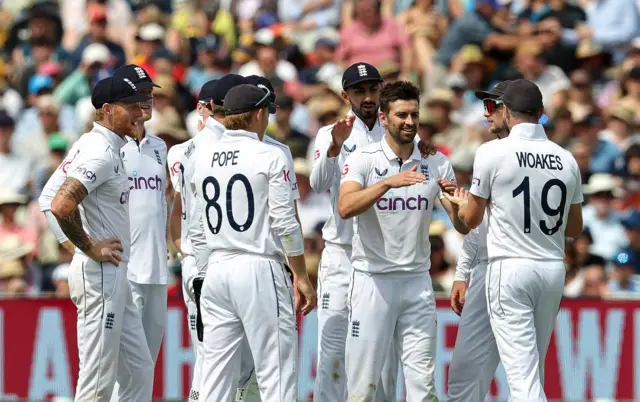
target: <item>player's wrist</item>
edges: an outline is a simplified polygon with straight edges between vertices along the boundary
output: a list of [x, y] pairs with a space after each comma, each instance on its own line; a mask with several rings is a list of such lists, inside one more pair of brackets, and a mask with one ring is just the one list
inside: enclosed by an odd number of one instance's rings
[[327, 157], [332, 158], [333, 158], [337, 157], [340, 153], [340, 151], [342, 144], [339, 144], [334, 141], [332, 141], [328, 149], [327, 153]]

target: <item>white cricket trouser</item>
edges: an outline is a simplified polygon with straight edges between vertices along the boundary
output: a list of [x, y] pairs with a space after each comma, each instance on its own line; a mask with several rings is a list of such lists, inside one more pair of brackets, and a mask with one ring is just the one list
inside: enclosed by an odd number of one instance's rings
[[[326, 402], [345, 401], [347, 397], [345, 362], [345, 352], [348, 323], [348, 312], [347, 301], [352, 268], [350, 262], [352, 247], [327, 243], [323, 251], [319, 269], [317, 290], [318, 298], [317, 316], [318, 320], [318, 345], [316, 373], [313, 396], [315, 402]], [[394, 402], [398, 369], [398, 362], [394, 350], [390, 350], [390, 354], [384, 366], [380, 381], [376, 401], [381, 402]]]
[[201, 378], [203, 347], [202, 343], [198, 341], [196, 325], [197, 319], [197, 307], [194, 298], [192, 279], [197, 275], [197, 269], [195, 259], [192, 255], [185, 255], [182, 261], [182, 284], [183, 296], [186, 304], [188, 325], [192, 348], [194, 353], [195, 361], [193, 368], [193, 372], [191, 389], [189, 395], [189, 402], [197, 402], [199, 399], [199, 394]]
[[554, 260], [540, 261], [525, 259], [503, 259], [489, 264], [486, 282], [486, 294], [491, 326], [495, 337], [500, 357], [506, 373], [510, 391], [509, 402], [547, 402], [543, 387], [544, 375], [544, 363], [548, 346], [563, 293], [565, 277], [565, 267], [563, 261]]
[[486, 266], [477, 266], [472, 270], [470, 284], [466, 293], [466, 299], [459, 324], [457, 337], [450, 364], [448, 378], [448, 393], [450, 401], [463, 402], [484, 402], [500, 360], [496, 343], [491, 327], [487, 306], [485, 288]]
[[200, 402], [212, 402], [231, 401], [238, 385], [243, 341], [247, 339], [255, 364], [255, 371], [262, 402], [297, 402], [297, 362], [298, 336], [292, 286], [283, 264], [277, 261], [254, 256], [240, 256], [219, 262], [210, 262], [202, 289], [201, 308], [204, 324], [204, 354]]
[[80, 367], [79, 376], [76, 389], [75, 400], [81, 402], [110, 401], [116, 379], [120, 385], [119, 390], [119, 401], [124, 402], [150, 401], [152, 397], [154, 366], [145, 336], [140, 314], [133, 301], [131, 290], [127, 279], [126, 262], [117, 267], [108, 263], [98, 263], [85, 256], [77, 254], [73, 257], [69, 279], [70, 295], [78, 310], [77, 332]]
[[376, 397], [378, 384], [388, 351], [394, 348], [401, 359], [405, 378], [407, 401], [415, 402], [426, 401], [437, 401], [434, 376], [437, 328], [435, 298], [429, 272], [374, 274], [353, 270], [350, 286], [349, 309], [349, 325], [346, 346], [346, 361], [347, 383], [349, 402], [373, 402]]
[[168, 286], [161, 284], [141, 284], [129, 281], [131, 288], [134, 303], [140, 312], [145, 335], [154, 365], [154, 367], [157, 360], [165, 331], [167, 318], [167, 306]]

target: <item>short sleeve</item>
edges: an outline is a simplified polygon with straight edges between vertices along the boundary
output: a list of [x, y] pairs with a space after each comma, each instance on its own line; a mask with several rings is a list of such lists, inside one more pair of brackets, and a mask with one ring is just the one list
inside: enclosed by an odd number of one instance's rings
[[341, 184], [348, 182], [356, 182], [360, 184], [364, 187], [366, 183], [366, 160], [361, 152], [355, 152], [350, 155], [346, 160], [343, 166], [341, 174]]
[[183, 154], [181, 151], [181, 147], [175, 146], [168, 150], [167, 159], [167, 163], [170, 175], [171, 182], [173, 187], [175, 191], [180, 192], [178, 177], [179, 179], [180, 167], [181, 165], [180, 160]]
[[[443, 180], [447, 180], [456, 183], [456, 179], [454, 171], [451, 163], [448, 158], [444, 157], [444, 162], [441, 166], [439, 170], [439, 177]], [[445, 197], [441, 190], [440, 191], [438, 197], [441, 199]]]
[[582, 204], [584, 200], [583, 195], [582, 180], [580, 171], [577, 167], [577, 163], [574, 171], [575, 173], [575, 188], [573, 196], [571, 202], [571, 204]]
[[472, 184], [469, 192], [474, 195], [485, 199], [489, 199], [491, 194], [491, 182], [493, 171], [491, 153], [486, 151], [486, 147], [484, 145], [477, 149], [474, 162]]
[[82, 183], [86, 189], [87, 193], [91, 193], [98, 187], [109, 179], [120, 174], [124, 175], [125, 173], [123, 164], [117, 163], [113, 163], [111, 156], [107, 154], [102, 157], [89, 152], [85, 157], [81, 152], [77, 157], [73, 160], [68, 169], [67, 177], [76, 179]]

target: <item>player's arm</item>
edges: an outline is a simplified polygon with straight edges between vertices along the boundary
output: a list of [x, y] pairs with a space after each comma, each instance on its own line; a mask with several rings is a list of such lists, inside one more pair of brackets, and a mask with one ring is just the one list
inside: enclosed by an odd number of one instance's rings
[[439, 168], [439, 175], [438, 184], [440, 187], [439, 198], [443, 207], [447, 213], [455, 229], [460, 233], [465, 235], [469, 233], [470, 229], [460, 218], [458, 214], [459, 210], [459, 204], [450, 202], [450, 198], [445, 197], [445, 194], [448, 194], [464, 198], [466, 194], [465, 190], [457, 187], [456, 183], [455, 174], [451, 164], [449, 160], [443, 157], [444, 161]]
[[[59, 243], [72, 255], [75, 253], [75, 247], [64, 233], [59, 225], [57, 220], [50, 210], [50, 206], [52, 202], [52, 198], [46, 195], [49, 192], [44, 190], [38, 200], [41, 210], [44, 214], [49, 228], [55, 236]], [[46, 184], [45, 189], [51, 186], [51, 177]], [[57, 170], [54, 174], [58, 172]]]
[[174, 189], [174, 194], [173, 199], [172, 208], [169, 219], [169, 227], [170, 237], [176, 247], [180, 250], [181, 248], [181, 231], [182, 209], [182, 202], [180, 192]]
[[338, 164], [338, 160], [337, 155], [329, 158], [328, 153], [332, 140], [330, 131], [323, 127], [317, 134], [314, 144], [314, 160], [310, 177], [310, 185], [314, 192], [321, 193], [328, 191], [331, 187]]
[[574, 160], [575, 184], [575, 189], [568, 215], [567, 224], [565, 230], [565, 236], [567, 237], [576, 238], [580, 236], [583, 230], [583, 221], [582, 210], [583, 196], [581, 175]]
[[84, 183], [74, 177], [68, 177], [56, 194], [52, 201], [51, 212], [56, 218], [62, 231], [73, 244], [94, 260], [100, 262], [107, 261], [119, 266], [122, 257], [115, 251], [123, 251], [120, 241], [116, 238], [106, 239], [100, 242], [94, 242], [84, 230], [82, 223], [79, 209], [79, 205], [89, 193], [89, 188], [85, 187]]
[[450, 295], [450, 304], [453, 311], [459, 316], [461, 315], [466, 299], [466, 293], [471, 270], [473, 268], [473, 264], [477, 257], [478, 251], [478, 245], [475, 238], [477, 234], [477, 230], [474, 230], [467, 235], [464, 240], [462, 250], [458, 258], [454, 280]]
[[[469, 192], [469, 196], [465, 198], [466, 202], [459, 206], [458, 217], [471, 229], [475, 229], [480, 225], [483, 219], [487, 202], [491, 194], [491, 184], [494, 173], [494, 168], [493, 163], [496, 154], [486, 149], [492, 143], [486, 143], [479, 147], [475, 156], [473, 172], [472, 185]], [[489, 156], [494, 155], [494, 159]]]
[[[458, 204], [453, 203], [443, 196], [440, 200], [443, 207], [447, 213], [455, 229], [460, 233], [465, 235], [469, 233], [470, 229], [463, 220], [459, 217], [459, 209], [460, 209]], [[465, 189], [460, 189], [463, 191]], [[460, 191], [459, 189], [455, 191]]]
[[297, 310], [307, 315], [314, 307], [316, 300], [315, 291], [308, 277], [304, 255], [304, 243], [299, 223], [297, 219], [294, 204], [292, 200], [290, 184], [285, 181], [285, 174], [288, 168], [283, 151], [274, 149], [274, 158], [270, 165], [268, 195], [269, 212], [272, 223], [272, 230], [280, 238], [291, 269], [297, 279], [296, 285], [302, 296], [301, 302], [304, 301], [304, 306], [297, 306]]

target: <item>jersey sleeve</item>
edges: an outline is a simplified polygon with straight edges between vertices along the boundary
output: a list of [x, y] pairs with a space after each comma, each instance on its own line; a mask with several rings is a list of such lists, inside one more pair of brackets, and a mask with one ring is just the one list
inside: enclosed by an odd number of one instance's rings
[[299, 193], [297, 180], [294, 169], [294, 163], [292, 155], [289, 147], [285, 147], [285, 155], [287, 158], [288, 167], [290, 172], [292, 172], [289, 177], [292, 195], [292, 199], [297, 200], [301, 198]]
[[330, 158], [327, 155], [328, 150], [332, 141], [331, 131], [329, 127], [321, 128], [316, 137], [314, 143], [314, 160], [312, 170], [310, 177], [310, 187], [317, 193], [322, 193], [327, 191], [331, 188], [338, 163], [338, 157]]
[[[450, 161], [447, 157], [443, 155], [443, 162], [440, 167], [439, 172], [440, 178], [443, 180], [447, 180], [456, 183], [455, 174], [452, 165]], [[444, 194], [440, 188], [438, 196], [440, 199], [444, 198]]]
[[469, 281], [471, 271], [477, 258], [478, 250], [478, 241], [479, 231], [477, 227], [464, 237], [462, 249], [458, 257], [454, 280]]
[[[194, 257], [198, 271], [200, 273], [205, 272], [209, 257], [212, 251], [207, 242], [203, 223], [204, 201], [202, 197], [198, 195], [195, 179], [195, 157], [192, 157], [190, 163], [186, 163], [187, 166], [185, 178], [188, 182], [185, 188], [185, 192], [184, 197], [191, 197], [191, 211], [186, 211], [187, 227], [187, 236], [190, 240]], [[186, 208], [185, 203], [182, 208]]]
[[341, 178], [341, 184], [348, 182], [356, 182], [360, 184], [364, 187], [366, 183], [367, 167], [367, 161], [361, 152], [357, 150], [357, 152], [351, 154], [346, 160], [344, 165], [342, 169]]
[[581, 174], [576, 162], [574, 171], [575, 173], [575, 188], [573, 196], [571, 202], [571, 204], [582, 204], [584, 200], [583, 193]]
[[487, 143], [478, 148], [476, 153], [474, 162], [472, 182], [470, 190], [470, 193], [484, 199], [489, 199], [491, 194], [491, 183], [493, 172], [492, 160], [496, 157], [489, 152], [486, 147]]
[[295, 256], [303, 254], [304, 250], [304, 244], [301, 229], [296, 217], [295, 209], [292, 202], [291, 189], [287, 177], [294, 173], [289, 170], [283, 150], [273, 148], [273, 158], [269, 167], [268, 201], [269, 209], [269, 213], [272, 220], [272, 229], [276, 235], [278, 235], [288, 256]]
[[178, 178], [180, 171], [181, 159], [183, 152], [181, 152], [182, 148], [177, 145], [168, 150], [167, 157], [167, 163], [171, 181], [173, 187], [175, 191], [180, 192], [180, 186], [178, 182]]
[[99, 155], [95, 152], [87, 152], [86, 156], [82, 152], [78, 154], [68, 167], [67, 174], [67, 178], [73, 178], [81, 182], [89, 193], [93, 192], [99, 186], [115, 175], [120, 174], [125, 174], [124, 167], [119, 163], [112, 160], [111, 156], [103, 155]]

